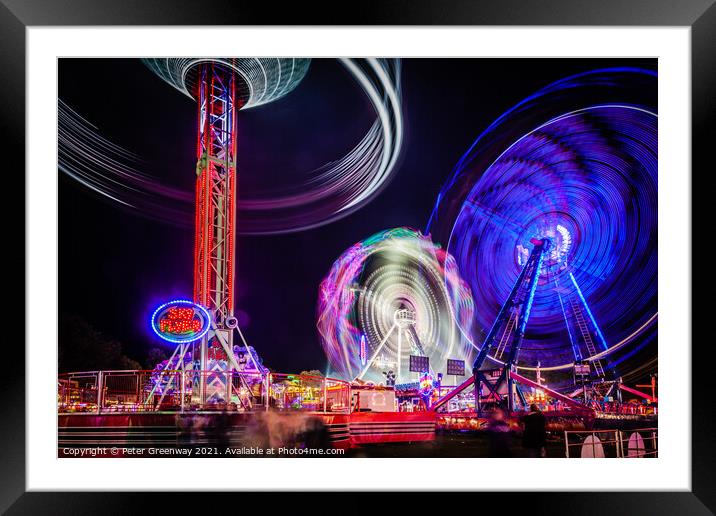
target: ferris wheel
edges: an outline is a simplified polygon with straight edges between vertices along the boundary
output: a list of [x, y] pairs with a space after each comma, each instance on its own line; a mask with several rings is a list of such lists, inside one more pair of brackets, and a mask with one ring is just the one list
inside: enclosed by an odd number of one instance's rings
[[398, 228], [379, 233], [351, 247], [336, 261], [320, 287], [318, 314], [318, 328], [323, 346], [333, 370], [345, 379], [378, 382], [388, 380], [403, 383], [415, 380], [416, 371], [410, 372], [410, 356], [427, 357], [430, 370], [442, 371], [448, 359], [467, 359], [473, 352], [467, 336], [474, 312], [474, 306], [467, 286], [458, 276], [454, 260], [427, 237], [414, 230]]
[[591, 378], [597, 381], [619, 375], [654, 339], [657, 314], [657, 118], [654, 98], [645, 97], [655, 90], [656, 75], [642, 69], [598, 70], [552, 84], [510, 110], [481, 135], [457, 166], [455, 174], [441, 194], [427, 229], [446, 245], [472, 292], [477, 309], [475, 315], [477, 357], [473, 368], [503, 368], [508, 371], [547, 373], [554, 385], [566, 385], [576, 364], [588, 364]]

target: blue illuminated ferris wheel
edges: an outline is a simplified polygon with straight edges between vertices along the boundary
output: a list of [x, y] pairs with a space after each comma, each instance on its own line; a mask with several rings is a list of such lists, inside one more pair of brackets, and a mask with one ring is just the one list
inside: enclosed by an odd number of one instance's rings
[[510, 378], [509, 372], [541, 371], [550, 373], [552, 381], [565, 384], [576, 364], [588, 364], [593, 382], [616, 377], [654, 339], [657, 314], [657, 148], [656, 73], [627, 68], [592, 71], [551, 84], [514, 107], [490, 126], [464, 155], [440, 195], [427, 229], [453, 255], [464, 279], [469, 283], [475, 303], [474, 346], [478, 351], [473, 369], [502, 368], [505, 382]]

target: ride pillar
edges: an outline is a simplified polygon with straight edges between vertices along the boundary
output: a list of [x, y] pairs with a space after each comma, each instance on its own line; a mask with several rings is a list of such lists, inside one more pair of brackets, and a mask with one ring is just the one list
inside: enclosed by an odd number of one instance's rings
[[197, 98], [198, 114], [195, 221], [194, 284], [194, 301], [208, 309], [212, 318], [212, 329], [202, 338], [200, 348], [200, 403], [205, 403], [207, 396], [207, 371], [209, 367], [209, 349], [217, 343], [227, 355], [227, 360], [231, 365], [233, 354], [233, 329], [236, 325], [233, 294], [235, 266], [236, 184], [236, 153], [237, 113], [241, 106], [237, 102], [237, 74], [216, 61], [199, 64], [197, 72]]

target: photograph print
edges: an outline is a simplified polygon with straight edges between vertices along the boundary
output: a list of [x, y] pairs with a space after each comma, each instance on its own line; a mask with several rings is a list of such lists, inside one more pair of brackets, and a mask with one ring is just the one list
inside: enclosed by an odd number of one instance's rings
[[[449, 457], [652, 458], [658, 456], [657, 205], [657, 59], [300, 58], [188, 57], [133, 59], [59, 58], [58, 67], [59, 328], [57, 376], [57, 457], [225, 457]], [[101, 89], [89, 86], [88, 77], [103, 77]]]

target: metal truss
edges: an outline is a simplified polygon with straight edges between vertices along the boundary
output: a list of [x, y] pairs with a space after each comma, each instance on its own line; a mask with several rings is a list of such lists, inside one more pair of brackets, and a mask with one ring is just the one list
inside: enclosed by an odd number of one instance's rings
[[228, 319], [233, 316], [234, 248], [235, 238], [236, 162], [236, 115], [239, 107], [236, 103], [236, 79], [235, 74], [215, 63], [205, 63], [200, 66], [197, 96], [199, 121], [197, 148], [196, 214], [194, 296], [196, 302], [206, 307], [212, 314], [215, 322], [219, 328], [225, 327]]
[[[501, 400], [500, 389], [506, 382], [507, 386], [506, 392], [509, 410], [514, 410], [514, 398], [515, 392], [524, 406], [525, 396], [517, 383], [524, 377], [516, 374], [516, 365], [540, 274], [549, 272], [542, 270], [542, 263], [550, 248], [551, 242], [547, 239], [532, 240], [534, 246], [508, 298], [501, 308], [496, 320], [487, 336], [473, 365], [476, 403], [479, 411], [479, 402], [482, 385], [489, 390], [489, 399]], [[558, 276], [554, 277], [554, 287], [557, 293], [575, 358], [575, 364], [587, 360], [591, 361], [593, 366], [593, 375], [597, 381], [604, 381], [606, 375], [601, 360], [589, 358], [598, 354], [597, 346], [604, 350], [608, 347], [604, 337], [572, 272], [567, 269], [567, 275], [573, 287], [568, 289], [560, 285]], [[488, 358], [504, 362], [500, 374], [488, 377], [481, 369]]]
[[[372, 355], [370, 359], [363, 364], [363, 368], [356, 379], [362, 379], [372, 365], [375, 363], [388, 340], [391, 335], [395, 332], [397, 340], [396, 361], [396, 376], [399, 380], [401, 376], [401, 368], [403, 356], [407, 353], [409, 357], [414, 348], [421, 356], [425, 356], [425, 352], [417, 333], [414, 320], [415, 315], [412, 311], [402, 308], [396, 312], [395, 322], [389, 329]], [[398, 322], [399, 319], [397, 315], [401, 312], [408, 316], [402, 319], [403, 323]], [[364, 346], [364, 336], [361, 345]]]
[[[201, 370], [205, 371], [209, 364], [208, 351], [210, 344], [217, 342], [227, 355], [230, 367], [234, 367], [235, 359], [233, 355], [233, 331], [235, 327], [233, 290], [234, 286], [234, 271], [236, 199], [236, 153], [237, 113], [241, 106], [237, 102], [237, 78], [235, 73], [215, 62], [207, 62], [199, 65], [197, 87], [198, 123], [197, 145], [195, 245], [194, 260], [194, 300], [208, 309], [212, 316], [212, 328], [201, 341], [200, 354]], [[206, 401], [207, 390], [206, 379], [202, 375], [200, 394], [202, 402]]]
[[[436, 411], [459, 393], [472, 385], [474, 389], [476, 412], [480, 412], [481, 394], [484, 386], [487, 391], [487, 400], [499, 402], [506, 396], [508, 410], [515, 410], [515, 394], [523, 406], [527, 404], [521, 384], [540, 389], [569, 405], [580, 410], [586, 408], [571, 398], [541, 385], [539, 374], [536, 382], [517, 373], [516, 366], [540, 275], [547, 274], [546, 283], [551, 283], [548, 271], [542, 270], [543, 261], [550, 249], [551, 243], [549, 239], [532, 239], [534, 246], [508, 298], [502, 306], [494, 323], [485, 339], [473, 366], [473, 376], [458, 386], [434, 405]], [[604, 395], [610, 395], [614, 381], [606, 381], [604, 368], [600, 359], [590, 359], [598, 354], [597, 345], [604, 350], [608, 349], [607, 343], [571, 270], [565, 268], [566, 274], [574, 288], [569, 290], [560, 285], [558, 276], [554, 276], [554, 288], [557, 293], [572, 347], [576, 363], [588, 360], [593, 363], [593, 373], [599, 383], [594, 383], [590, 389], [610, 389]], [[482, 369], [488, 358], [503, 365], [497, 369]], [[584, 389], [578, 389], [574, 395]]]
[[[514, 391], [513, 378], [511, 374], [518, 358], [538, 281], [543, 260], [551, 244], [548, 239], [533, 240], [534, 247], [517, 280], [508, 298], [501, 308], [496, 320], [487, 336], [473, 365], [476, 407], [479, 412], [479, 405], [481, 386], [486, 384], [491, 394], [499, 398], [498, 389], [506, 381], [508, 385], [507, 394], [509, 411], [514, 409]], [[485, 376], [480, 370], [492, 349], [501, 356], [507, 351], [507, 357], [501, 373], [495, 381], [487, 381]]]

